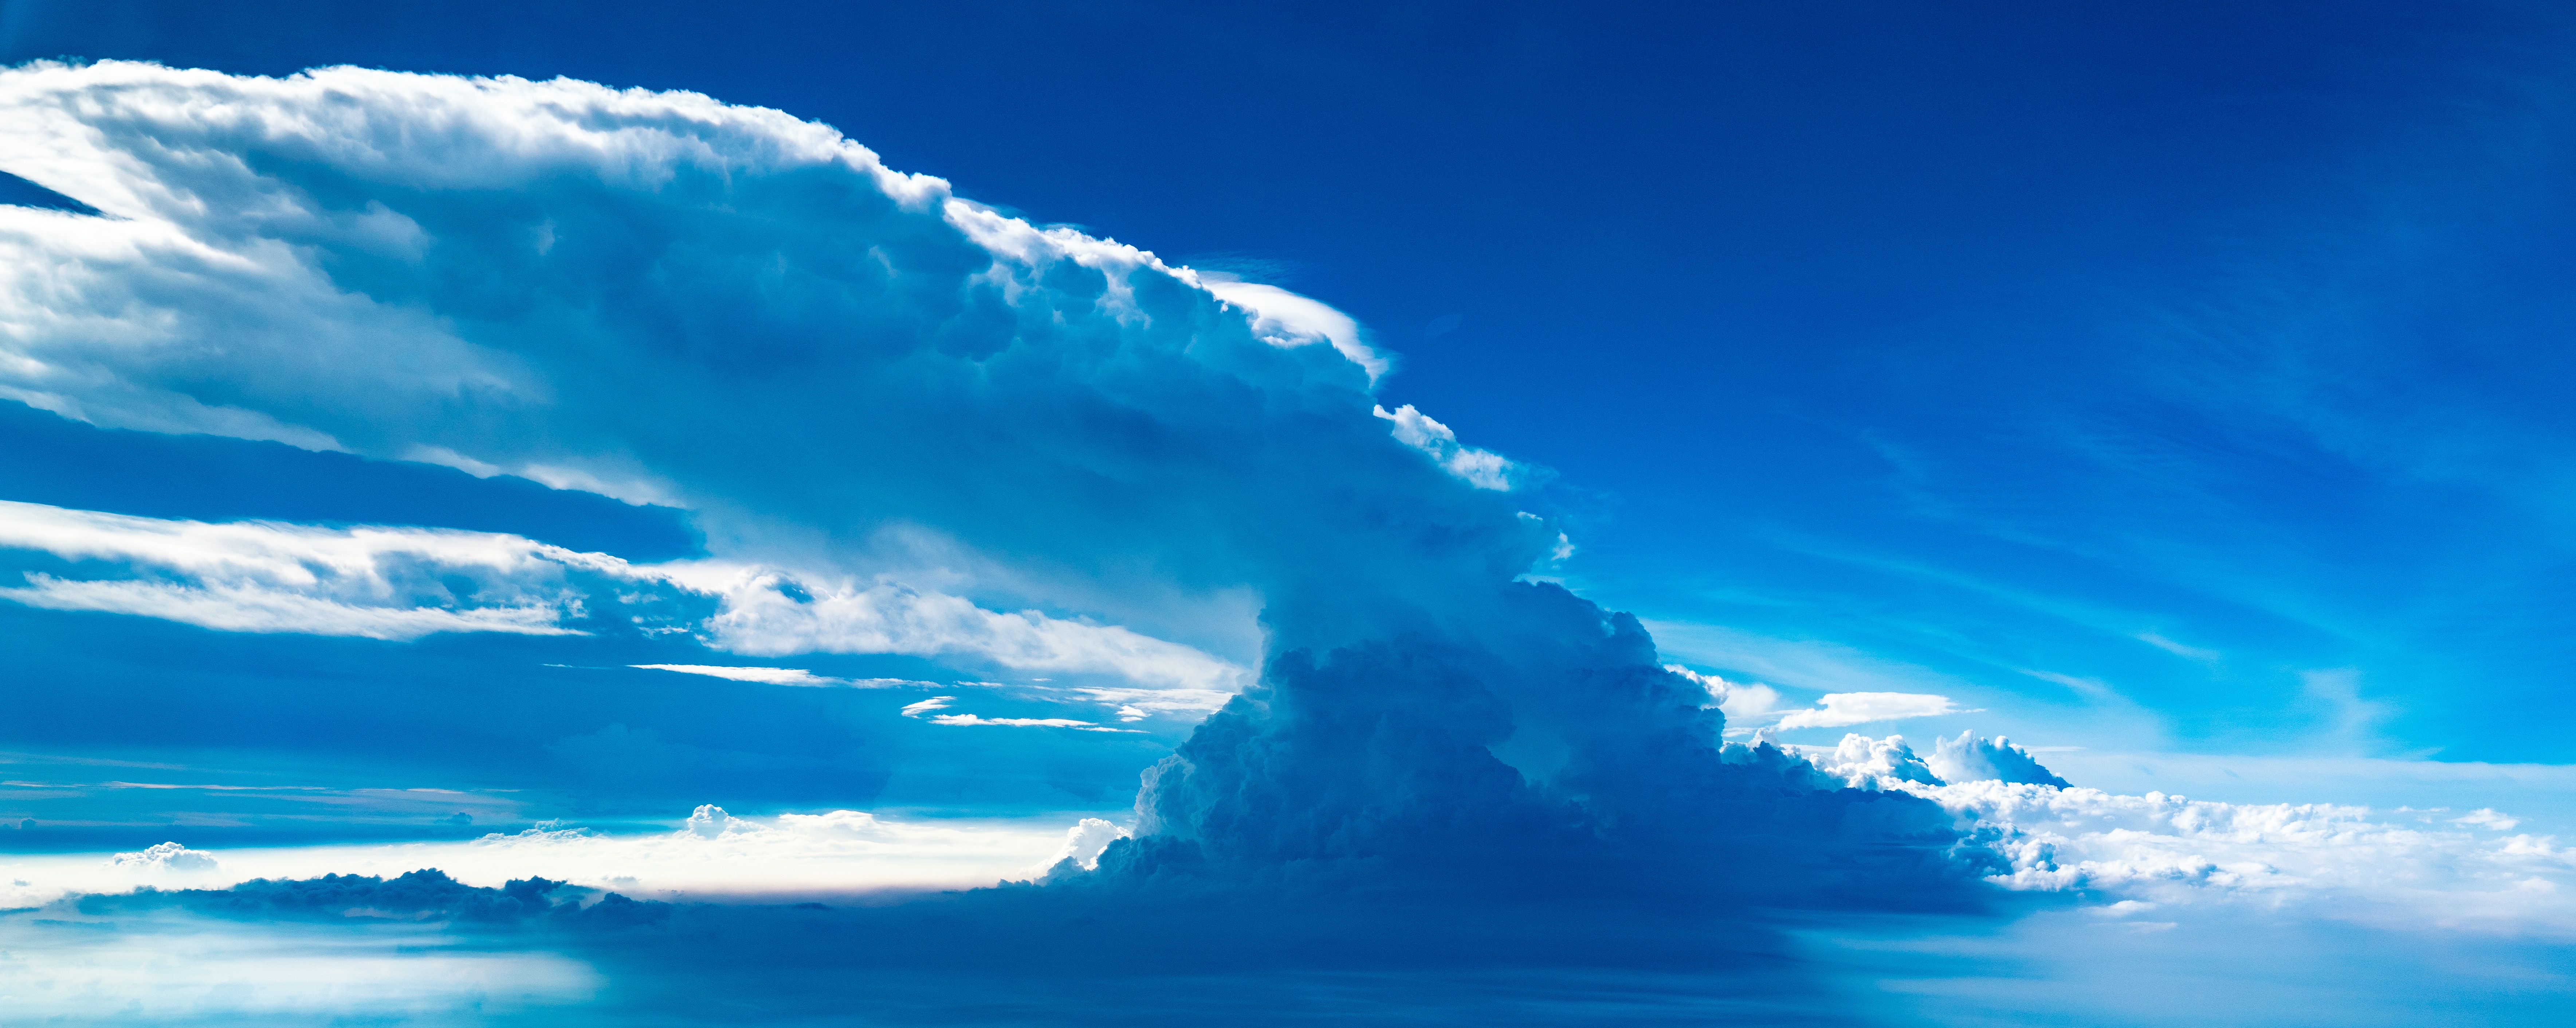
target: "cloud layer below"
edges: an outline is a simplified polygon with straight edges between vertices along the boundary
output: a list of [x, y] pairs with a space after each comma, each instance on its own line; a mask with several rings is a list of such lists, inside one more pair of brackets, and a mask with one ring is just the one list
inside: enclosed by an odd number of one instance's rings
[[536, 875], [647, 899], [851, 897], [870, 893], [970, 888], [1038, 876], [1067, 856], [1095, 857], [1114, 826], [1065, 818], [939, 820], [899, 819], [846, 810], [742, 819], [711, 805], [701, 807], [674, 830], [655, 833], [606, 833], [573, 826], [540, 826], [459, 842], [192, 849], [176, 841], [129, 853], [0, 856], [0, 909], [35, 907], [77, 894], [126, 892], [137, 888], [222, 888], [253, 879], [300, 879], [332, 874], [394, 875], [434, 867], [468, 884], [497, 887], [510, 879]]

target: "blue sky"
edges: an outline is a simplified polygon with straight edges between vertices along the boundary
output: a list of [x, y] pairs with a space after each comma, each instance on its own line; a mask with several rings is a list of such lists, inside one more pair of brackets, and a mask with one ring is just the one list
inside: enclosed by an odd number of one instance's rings
[[[2263, 967], [2215, 994], [2249, 1024], [2473, 1012], [2496, 1023], [2564, 1017], [2572, 833], [2569, 387], [2569, 18], [2543, 4], [1619, 6], [942, 6], [459, 4], [427, 10], [9, 0], [0, 43], [0, 84], [0, 329], [0, 847], [19, 946], [79, 954], [0, 982], [65, 1018], [99, 1017], [122, 958], [221, 923], [205, 979], [305, 947], [449, 953], [468, 987], [350, 963], [357, 1014], [719, 1017], [669, 993], [870, 975], [890, 1024], [1023, 1017], [942, 1005], [943, 987], [1000, 988], [1039, 1008], [1069, 985], [968, 958], [1033, 924], [1110, 923], [1157, 1002], [1102, 986], [1063, 1020], [1186, 1021], [1230, 996], [1289, 1020], [1395, 996], [1438, 1018], [1890, 1023], [2112, 1017], [2084, 995], [2158, 995], [2135, 1024], [2209, 1020], [2165, 983]], [[332, 900], [426, 918], [364, 924], [240, 882], [435, 867], [455, 881]], [[174, 985], [134, 1017], [336, 1017], [283, 979], [270, 1007]], [[683, 986], [693, 930], [809, 940]], [[1506, 922], [1570, 1008], [1496, 986]], [[884, 893], [1044, 878], [1039, 890], [892, 904]], [[551, 902], [481, 891], [533, 875], [571, 882]], [[123, 925], [112, 943], [65, 947], [63, 917]], [[1358, 930], [1397, 940], [1372, 957], [1313, 941]], [[930, 941], [919, 960], [853, 942], [887, 932]], [[138, 884], [223, 890], [162, 902], [114, 898]]]

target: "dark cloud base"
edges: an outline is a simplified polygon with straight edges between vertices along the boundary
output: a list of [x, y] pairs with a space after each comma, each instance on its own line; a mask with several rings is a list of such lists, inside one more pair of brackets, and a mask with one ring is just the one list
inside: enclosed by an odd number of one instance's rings
[[363, 933], [369, 926], [440, 921], [490, 950], [554, 952], [590, 963], [609, 978], [607, 990], [583, 1008], [525, 1013], [519, 1023], [711, 1024], [1660, 1024], [1735, 1023], [1821, 1025], [1860, 1023], [1820, 1002], [1820, 981], [1797, 963], [1787, 937], [1751, 915], [1651, 909], [1652, 897], [1611, 889], [1574, 897], [1537, 890], [1470, 896], [1400, 888], [1353, 889], [1344, 881], [1246, 887], [1166, 881], [1148, 888], [1086, 884], [1020, 885], [925, 897], [883, 906], [746, 906], [639, 902], [532, 878], [494, 889], [463, 886], [433, 870], [387, 880], [360, 876], [246, 883], [227, 890], [144, 891], [76, 900], [81, 916], [111, 920], [177, 914], [277, 928], [283, 921]]

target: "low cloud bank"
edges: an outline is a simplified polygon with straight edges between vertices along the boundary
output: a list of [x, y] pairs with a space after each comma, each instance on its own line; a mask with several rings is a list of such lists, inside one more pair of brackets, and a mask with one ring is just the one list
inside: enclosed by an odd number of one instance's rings
[[2132, 797], [2068, 784], [2008, 740], [1964, 734], [1939, 740], [1931, 760], [1918, 757], [1902, 737], [1848, 736], [1834, 748], [1800, 748], [1808, 762], [1852, 788], [1895, 792], [1924, 799], [1955, 815], [1966, 845], [1987, 854], [1985, 881], [2025, 894], [2053, 894], [2129, 923], [2170, 925], [2173, 916], [2207, 916], [2213, 909], [2272, 909], [2289, 916], [2340, 919], [2395, 930], [2472, 930], [2576, 938], [2576, 850], [2551, 837], [2515, 832], [2520, 822], [2496, 811], [2392, 810], [2333, 804], [2238, 804], [2194, 800], [2158, 792]]
[[[0, 941], [37, 952], [39, 966], [104, 933], [161, 947], [172, 982], [186, 982], [206, 951], [235, 947], [268, 956], [287, 938], [316, 952], [306, 969], [364, 984], [315, 1017], [370, 1015], [556, 1025], [864, 1020], [889, 1024], [1283, 1025], [1340, 1023], [1677, 1024], [1748, 1018], [1770, 1024], [1850, 1024], [1774, 931], [1744, 922], [1722, 926], [1637, 918], [1615, 933], [1545, 897], [1472, 908], [1387, 891], [1356, 907], [1348, 896], [1164, 890], [1150, 893], [1015, 887], [925, 897], [894, 905], [669, 903], [637, 900], [538, 877], [473, 888], [431, 869], [397, 874], [249, 882], [222, 890], [167, 890], [80, 898], [27, 918], [0, 915]], [[416, 985], [409, 996], [334, 958], [392, 950], [398, 943], [414, 954], [528, 956], [559, 969], [555, 988], [484, 997]], [[218, 1023], [260, 1013], [258, 995], [193, 994], [136, 983], [162, 1021]], [[117, 1022], [117, 1006], [74, 999], [46, 1012]]]
[[[893, 1023], [1400, 1023], [1427, 1018], [1501, 1024], [1916, 1023], [2013, 1016], [2089, 1020], [2113, 1016], [2096, 1002], [2020, 978], [2041, 965], [2061, 982], [2130, 981], [2258, 967], [2231, 1000], [2357, 1024], [2399, 1024], [2437, 1009], [2480, 1010], [2508, 1023], [2544, 1023], [2567, 991], [2503, 986], [2546, 971], [2576, 924], [2562, 899], [2576, 859], [2500, 814], [2211, 803], [1983, 777], [1946, 782], [1900, 737], [1851, 736], [1836, 746], [1789, 749], [1764, 741], [1723, 747], [1726, 832], [1799, 852], [1765, 862], [1664, 826], [1635, 825], [1603, 847], [1536, 830], [1508, 837], [1472, 821], [1434, 829], [1404, 807], [1339, 839], [1298, 829], [1354, 826], [1347, 810], [1258, 835], [1137, 836], [1105, 818], [1014, 834], [1032, 881], [851, 906], [848, 887], [807, 891], [822, 902], [779, 903], [782, 855], [825, 853], [881, 860], [938, 848], [944, 828], [887, 821], [862, 812], [746, 819], [706, 804], [667, 834], [619, 839], [547, 828], [485, 838], [486, 868], [549, 866], [577, 880], [523, 878], [476, 888], [434, 869], [188, 888], [120, 863], [145, 889], [56, 900], [36, 923], [0, 919], [0, 937], [24, 940], [94, 922], [220, 938], [226, 924], [256, 926], [260, 938], [328, 929], [342, 952], [389, 932], [439, 931], [479, 952], [542, 953], [599, 982], [593, 991], [500, 1012], [537, 1023], [615, 1023], [637, 1017], [839, 1017], [859, 994], [869, 1015]], [[1926, 811], [1946, 820], [1953, 843], [1935, 866], [1982, 869], [1991, 896], [2020, 895], [2014, 927], [1998, 928], [1988, 903], [1892, 903], [1888, 886], [1944, 887], [1915, 860], [1855, 862], [1836, 840], [1884, 845]], [[2283, 960], [2274, 943], [2337, 951], [2380, 974], [2342, 983], [2351, 1002], [2303, 1007], [2299, 982], [2342, 981], [2333, 967]], [[2477, 953], [2478, 996], [2387, 991], [2436, 971], [2404, 954]], [[746, 890], [734, 893], [711, 881], [681, 892], [609, 871], [656, 867], [730, 872]], [[1965, 735], [1935, 751], [1984, 753], [2027, 778], [2049, 773], [2008, 741]], [[1761, 877], [1750, 887], [1695, 886], [1655, 860], [1677, 841], [1715, 859], [1688, 869], [1702, 878]], [[2069, 953], [2134, 965], [2116, 974]], [[1837, 881], [1822, 868], [1840, 861], [1860, 879]], [[2161, 999], [2138, 1011], [2190, 1008]]]

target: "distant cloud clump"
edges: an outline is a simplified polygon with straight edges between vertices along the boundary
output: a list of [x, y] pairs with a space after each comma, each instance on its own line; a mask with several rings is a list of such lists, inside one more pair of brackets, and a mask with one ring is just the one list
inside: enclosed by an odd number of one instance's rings
[[117, 853], [109, 861], [115, 868], [145, 871], [184, 872], [210, 872], [218, 869], [219, 863], [211, 853], [190, 849], [177, 842], [164, 842], [136, 852]]

